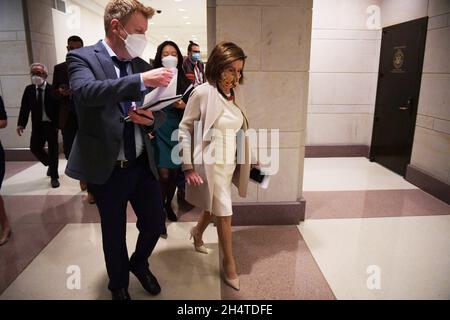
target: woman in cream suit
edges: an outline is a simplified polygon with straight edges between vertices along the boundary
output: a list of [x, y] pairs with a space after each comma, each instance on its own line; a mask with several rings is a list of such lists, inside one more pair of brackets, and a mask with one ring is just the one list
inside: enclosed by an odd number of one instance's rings
[[239, 94], [238, 84], [243, 82], [243, 69], [246, 57], [242, 49], [233, 43], [229, 42], [222, 42], [213, 49], [206, 65], [206, 77], [208, 82], [196, 87], [191, 95], [182, 120], [179, 126], [180, 130], [179, 137], [182, 149], [183, 169], [185, 173], [187, 185], [186, 190], [186, 200], [192, 204], [204, 210], [196, 225], [191, 231], [191, 236], [194, 240], [195, 251], [208, 254], [208, 249], [204, 246], [202, 235], [214, 215], [216, 219], [219, 242], [223, 251], [223, 276], [225, 283], [238, 291], [240, 286], [235, 261], [232, 250], [232, 240], [231, 223], [232, 211], [231, 188], [233, 183], [237, 186], [240, 197], [246, 197], [251, 163], [250, 149], [248, 138], [244, 135], [248, 128], [248, 122], [246, 112]]

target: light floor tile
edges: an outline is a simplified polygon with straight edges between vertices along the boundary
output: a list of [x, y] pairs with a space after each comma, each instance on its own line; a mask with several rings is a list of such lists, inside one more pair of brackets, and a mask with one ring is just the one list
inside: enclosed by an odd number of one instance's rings
[[[76, 299], [110, 299], [110, 293], [107, 289], [107, 277], [101, 241], [100, 224], [69, 224], [63, 229], [25, 270], [5, 291], [0, 299], [61, 299], [65, 300]], [[217, 234], [214, 227], [209, 226], [204, 234], [205, 245], [211, 249], [208, 255], [195, 252], [187, 234], [194, 223], [177, 223], [168, 225], [168, 240], [160, 239], [150, 259], [150, 268], [157, 278], [162, 288], [161, 294], [155, 297], [148, 295], [141, 286], [136, 278], [130, 274], [130, 284], [129, 291], [132, 299], [181, 299], [185, 300], [198, 299], [221, 299], [221, 292], [219, 270], [219, 254], [217, 242]], [[68, 290], [66, 283], [71, 276], [67, 271], [70, 266], [79, 266], [81, 273], [81, 290]], [[130, 256], [137, 240], [138, 232], [134, 224], [127, 224], [127, 242]]]
[[404, 178], [374, 162], [370, 162], [367, 158], [305, 158], [303, 191], [344, 191], [371, 190], [418, 189], [416, 187], [405, 180]]
[[[429, 216], [425, 217], [411, 217], [352, 219], [307, 220], [299, 225], [299, 229], [320, 269], [324, 275], [337, 299], [450, 299], [450, 279], [449, 275], [450, 265], [450, 216]], [[369, 289], [368, 283], [375, 284], [378, 278], [381, 289]], [[370, 267], [375, 266], [379, 272], [379, 279]]]
[[64, 174], [67, 162], [67, 160], [60, 159], [58, 169], [60, 177], [60, 187], [53, 189], [50, 184], [50, 178], [46, 176], [47, 168], [41, 164], [37, 163], [4, 181], [2, 187], [2, 194], [5, 195], [76, 195], [81, 193], [79, 183], [79, 181], [70, 178]]

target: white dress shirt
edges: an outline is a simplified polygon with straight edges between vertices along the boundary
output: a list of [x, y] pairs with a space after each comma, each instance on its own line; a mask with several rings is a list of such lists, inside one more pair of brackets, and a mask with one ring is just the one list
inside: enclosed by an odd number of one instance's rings
[[40, 87], [36, 85], [36, 100], [38, 100], [38, 93], [39, 95], [38, 89], [41, 88], [42, 90], [42, 121], [45, 122], [52, 122], [46, 113], [45, 108], [45, 91], [47, 83], [45, 80], [44, 82]]
[[[137, 157], [143, 153], [144, 149], [144, 143], [141, 131], [138, 125], [134, 124], [135, 133], [136, 153], [136, 157]], [[124, 147], [124, 143], [122, 138], [118, 158], [118, 160], [125, 160]], [[103, 39], [102, 43], [105, 47], [111, 57], [118, 57]], [[127, 66], [127, 73], [132, 76], [132, 67], [130, 62]], [[117, 77], [120, 78], [120, 71], [119, 67], [114, 64], [114, 67], [117, 74]], [[146, 89], [145, 85], [143, 85], [142, 76], [141, 77], [141, 91], [145, 91]], [[113, 63], [112, 59], [111, 62]]]

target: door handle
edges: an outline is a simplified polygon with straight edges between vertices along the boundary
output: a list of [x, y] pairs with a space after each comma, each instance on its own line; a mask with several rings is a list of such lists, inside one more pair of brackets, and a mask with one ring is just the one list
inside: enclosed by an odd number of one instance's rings
[[406, 106], [402, 106], [398, 108], [400, 109], [398, 110], [405, 111], [412, 109], [412, 103], [413, 99], [412, 97], [408, 97]]

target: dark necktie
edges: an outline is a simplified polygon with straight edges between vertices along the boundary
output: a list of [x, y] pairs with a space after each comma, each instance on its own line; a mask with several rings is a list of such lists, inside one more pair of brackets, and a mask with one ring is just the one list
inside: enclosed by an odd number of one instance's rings
[[[126, 160], [134, 160], [136, 157], [135, 133], [134, 128], [134, 122], [124, 122], [124, 130], [123, 134], [124, 144], [124, 153]], [[120, 60], [116, 57], [112, 57], [112, 59], [116, 64], [119, 68], [120, 72], [120, 78], [124, 77], [128, 75], [127, 68], [129, 62]], [[122, 112], [124, 116], [127, 116], [132, 103], [131, 101], [124, 101], [120, 103], [122, 108]]]
[[[39, 87], [37, 89], [38, 93], [37, 102], [38, 107], [42, 110], [42, 115], [45, 111], [45, 110], [43, 106], [43, 89]], [[43, 121], [43, 115], [40, 120]]]

